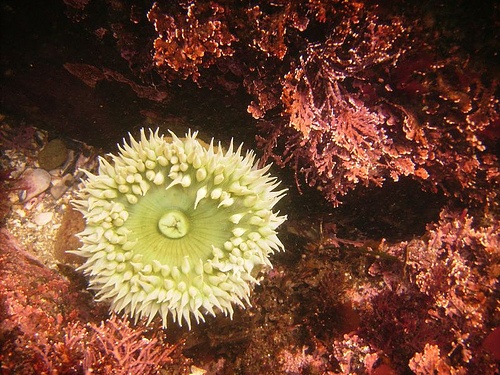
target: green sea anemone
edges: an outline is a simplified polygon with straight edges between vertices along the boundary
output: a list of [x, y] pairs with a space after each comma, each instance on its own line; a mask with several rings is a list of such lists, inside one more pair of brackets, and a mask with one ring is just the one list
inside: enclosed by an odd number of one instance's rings
[[259, 168], [254, 164], [255, 154], [250, 151], [241, 156], [242, 145], [234, 152], [232, 142], [226, 152], [212, 143], [205, 146], [196, 139], [197, 133], [189, 132], [182, 140], [170, 131], [171, 141], [150, 130], [148, 138], [143, 128], [138, 142], [130, 135], [130, 143], [119, 147], [119, 154], [99, 159], [99, 173], [95, 175], [89, 172], [77, 199], [71, 202], [86, 218], [86, 229], [78, 235], [82, 243], [80, 248], [71, 252], [87, 259], [80, 268], [90, 278], [90, 287], [97, 291], [97, 299], [110, 301], [112, 310], [118, 313], [124, 312], [137, 319], [146, 317], [148, 325], [156, 315], [161, 316], [165, 328], [169, 315], [182, 326], [183, 319], [191, 328], [191, 314], [198, 323], [207, 313], [215, 316], [218, 311], [233, 316], [233, 303], [245, 307], [258, 270], [263, 266], [271, 266], [269, 255], [284, 248], [277, 236], [276, 229], [287, 218], [271, 210], [285, 194], [285, 190], [275, 190], [280, 183], [267, 173], [270, 166]]

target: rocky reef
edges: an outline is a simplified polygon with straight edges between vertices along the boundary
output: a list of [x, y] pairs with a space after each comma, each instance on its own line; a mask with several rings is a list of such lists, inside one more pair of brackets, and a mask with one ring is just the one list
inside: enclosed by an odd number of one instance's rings
[[[35, 7], [28, 2], [8, 1], [2, 4], [2, 114], [0, 118], [0, 221], [0, 362], [5, 373], [128, 373], [259, 374], [495, 374], [499, 364], [500, 301], [499, 119], [498, 3], [371, 1], [254, 1], [236, 4], [230, 1], [127, 1], [62, 0]], [[97, 156], [113, 150], [127, 131], [136, 136], [142, 126], [183, 133], [189, 128], [199, 130], [201, 138], [241, 142], [256, 150], [262, 165], [274, 161], [273, 171], [290, 191], [276, 207], [289, 218], [278, 230], [285, 251], [273, 255], [273, 268], [261, 270], [247, 307], [234, 309], [233, 319], [207, 316], [205, 324], [187, 329], [171, 325], [162, 330], [161, 320], [130, 322], [126, 316], [109, 315], [107, 302], [95, 302], [93, 292], [86, 291], [88, 281], [76, 269], [80, 261], [64, 251], [80, 246], [74, 234], [83, 229], [83, 218], [68, 205], [80, 187], [81, 168], [96, 172]]]

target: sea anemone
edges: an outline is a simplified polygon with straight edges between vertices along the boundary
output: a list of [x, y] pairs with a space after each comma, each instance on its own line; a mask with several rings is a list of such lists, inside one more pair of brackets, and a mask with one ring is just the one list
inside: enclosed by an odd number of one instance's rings
[[191, 314], [199, 323], [207, 313], [215, 316], [218, 311], [233, 316], [233, 304], [244, 306], [249, 303], [250, 288], [257, 282], [255, 276], [263, 266], [271, 266], [269, 255], [284, 248], [275, 230], [287, 218], [271, 210], [285, 194], [285, 190], [275, 190], [280, 183], [268, 174], [269, 165], [259, 169], [254, 162], [255, 156], [251, 150], [242, 156], [242, 145], [234, 152], [232, 142], [225, 153], [221, 146], [205, 145], [196, 139], [197, 133], [188, 132], [182, 140], [170, 131], [171, 140], [150, 130], [148, 137], [142, 128], [139, 142], [130, 135], [129, 145], [125, 140], [117, 155], [110, 154], [108, 159], [99, 158], [99, 173], [95, 175], [86, 171], [87, 178], [72, 205], [83, 214], [86, 220], [86, 229], [78, 235], [82, 244], [80, 248], [71, 252], [87, 259], [80, 268], [90, 278], [90, 288], [96, 290], [98, 300], [109, 300], [113, 311], [126, 313], [136, 319], [147, 318], [147, 325], [159, 314], [165, 328], [170, 314], [181, 327], [184, 320], [191, 329]]

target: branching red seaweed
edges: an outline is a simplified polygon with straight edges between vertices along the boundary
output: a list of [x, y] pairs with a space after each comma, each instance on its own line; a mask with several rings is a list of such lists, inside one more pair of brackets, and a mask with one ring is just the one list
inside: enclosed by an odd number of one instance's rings
[[[468, 373], [473, 370], [479, 373], [493, 373], [494, 361], [481, 347], [487, 333], [498, 325], [498, 286], [500, 254], [500, 227], [494, 218], [486, 217], [480, 226], [468, 213], [444, 209], [439, 224], [430, 225], [426, 237], [389, 246], [385, 245], [381, 250], [402, 260], [403, 267], [389, 268], [378, 262], [372, 265], [370, 274], [383, 279], [383, 287], [378, 290], [372, 287], [360, 288], [354, 293], [362, 311], [362, 328], [357, 334], [362, 337], [363, 345], [370, 345], [364, 355], [358, 354], [358, 361], [363, 362], [365, 354], [379, 352], [391, 359], [392, 365], [402, 371], [407, 371], [407, 366], [416, 371], [427, 367], [444, 374], [444, 369], [458, 373]], [[357, 351], [361, 348], [355, 344], [351, 349], [353, 337], [347, 336], [344, 341], [339, 341], [337, 350], [340, 356], [345, 355], [350, 351]]]
[[180, 352], [181, 344], [168, 344], [162, 331], [152, 332], [140, 325], [133, 327], [124, 319], [113, 316], [97, 325], [91, 321], [105, 316], [107, 308], [92, 303], [91, 297], [87, 292], [76, 290], [69, 281], [54, 271], [47, 268], [33, 256], [23, 250], [16, 241], [7, 231], [2, 229], [0, 235], [0, 358], [2, 373], [43, 374], [136, 374], [154, 374], [166, 366], [180, 373], [187, 373], [188, 363]]
[[341, 197], [361, 184], [380, 186], [387, 179], [398, 181], [401, 176], [409, 176], [420, 182], [424, 188], [468, 201], [485, 202], [493, 198], [480, 187], [499, 183], [498, 161], [492, 150], [496, 137], [491, 132], [499, 123], [498, 84], [485, 70], [473, 64], [458, 45], [452, 45], [450, 53], [439, 52], [436, 35], [444, 32], [417, 19], [411, 20], [381, 7], [364, 3], [311, 1], [306, 4], [299, 2], [267, 2], [234, 8], [225, 2], [217, 3], [198, 1], [185, 5], [155, 4], [148, 15], [157, 30], [154, 59], [158, 70], [167, 81], [190, 78], [199, 84], [213, 88], [220, 87], [233, 91], [240, 85], [252, 96], [247, 111], [262, 122], [258, 144], [264, 152], [264, 158], [272, 158], [282, 165], [289, 165], [296, 169], [298, 179], [318, 188], [336, 206], [342, 202]]

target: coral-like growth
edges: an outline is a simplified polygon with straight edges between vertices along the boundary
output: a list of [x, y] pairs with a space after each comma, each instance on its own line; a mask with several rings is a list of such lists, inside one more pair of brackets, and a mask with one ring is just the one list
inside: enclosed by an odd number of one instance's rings
[[473, 225], [473, 219], [465, 212], [460, 215], [455, 213], [443, 212], [441, 216], [440, 225], [436, 228], [429, 231], [429, 239], [427, 244], [414, 241], [408, 245], [408, 259], [407, 264], [414, 280], [421, 292], [431, 297], [433, 301], [434, 308], [428, 312], [436, 318], [443, 319], [452, 318], [460, 331], [485, 330], [485, 322], [488, 312], [495, 308], [488, 304], [488, 298], [498, 286], [498, 279], [500, 273], [496, 266], [500, 261], [500, 225], [496, 223], [483, 227], [477, 227]]
[[[324, 44], [310, 44], [301, 56], [300, 63], [284, 76], [281, 99], [283, 121], [272, 120], [264, 122], [265, 137], [260, 138], [260, 146], [281, 165], [292, 164], [302, 174], [309, 185], [318, 187], [334, 205], [339, 205], [341, 197], [361, 183], [381, 185], [387, 177], [397, 182], [401, 176], [411, 176], [433, 191], [439, 186], [445, 194], [458, 195], [463, 199], [485, 201], [491, 199], [478, 187], [499, 183], [499, 170], [497, 157], [488, 151], [484, 143], [491, 143], [487, 137], [482, 138], [481, 134], [498, 122], [498, 101], [495, 96], [496, 82], [484, 84], [469, 65], [454, 57], [434, 58], [427, 56], [427, 70], [420, 72], [412, 59], [419, 44], [409, 46], [404, 38], [409, 28], [398, 18], [389, 25], [375, 16], [360, 18], [354, 34], [351, 29], [334, 32]], [[417, 71], [423, 78], [417, 88], [412, 84]], [[423, 104], [417, 109], [407, 101], [412, 99]], [[387, 76], [387, 71], [392, 71], [399, 81]], [[458, 83], [450, 83], [450, 77], [458, 77]], [[461, 193], [455, 191], [458, 185]]]
[[[69, 282], [52, 270], [45, 267], [40, 261], [20, 247], [15, 239], [4, 228], [0, 232], [0, 318], [0, 339], [2, 370], [12, 373], [43, 373], [36, 370], [48, 369], [42, 357], [54, 341], [59, 341], [64, 335], [63, 327], [70, 321], [77, 318], [88, 319], [90, 313], [98, 313], [98, 309], [86, 304], [91, 301], [87, 293], [82, 293], [74, 290]], [[68, 358], [69, 362], [73, 363], [72, 358]], [[61, 366], [68, 365], [64, 361]]]
[[[157, 1], [148, 12], [148, 21], [154, 25], [156, 32], [151, 41], [154, 51], [148, 68], [142, 62], [136, 71], [143, 77], [153, 69], [168, 83], [189, 79], [202, 86], [236, 93], [241, 88], [249, 94], [248, 112], [261, 121], [258, 145], [264, 152], [264, 158], [274, 159], [280, 166], [290, 166], [296, 169], [298, 186], [304, 183], [318, 188], [333, 205], [340, 205], [345, 195], [360, 185], [382, 185], [388, 178], [396, 182], [403, 176], [410, 176], [425, 188], [469, 201], [493, 200], [482, 187], [499, 183], [499, 165], [495, 150], [500, 122], [497, 80], [479, 58], [471, 58], [470, 52], [465, 49], [460, 30], [452, 33], [438, 22], [424, 22], [429, 15], [417, 7], [363, 2], [329, 1], [260, 1], [233, 7], [230, 2], [190, 1]], [[118, 43], [119, 48], [128, 61], [136, 61], [140, 51], [136, 41], [132, 43]], [[485, 35], [493, 27], [474, 19]], [[126, 21], [115, 29], [127, 29]], [[117, 37], [121, 42], [124, 33], [117, 32]], [[122, 11], [113, 10], [129, 21]]]
[[450, 365], [448, 360], [441, 355], [438, 345], [425, 344], [423, 353], [416, 353], [414, 357], [410, 360], [409, 365], [410, 369], [416, 374], [431, 374], [442, 375], [449, 374], [464, 375], [468, 373], [465, 368], [461, 366], [456, 367]]
[[[403, 260], [393, 268], [376, 261], [369, 272], [374, 276], [381, 277], [383, 287], [379, 289], [367, 286], [356, 291], [359, 307], [363, 311], [362, 327], [358, 334], [362, 338], [364, 349], [356, 344], [351, 348], [353, 337], [347, 337], [338, 343], [339, 360], [351, 351], [359, 357], [358, 361], [364, 361], [367, 353], [379, 353], [379, 357], [388, 356], [395, 367], [402, 370], [406, 369], [409, 361], [411, 369], [441, 369], [441, 374], [447, 368], [458, 373], [465, 373], [473, 369], [481, 373], [491, 373], [495, 361], [487, 356], [481, 347], [487, 332], [498, 324], [498, 287], [500, 255], [500, 227], [493, 217], [486, 216], [481, 226], [464, 212], [443, 210], [439, 224], [430, 226], [424, 238], [381, 247], [384, 252]], [[401, 280], [401, 271], [405, 277]]]
[[179, 370], [177, 362], [173, 367], [174, 361], [171, 357], [172, 353], [178, 348], [174, 345], [166, 344], [161, 333], [157, 332], [147, 336], [145, 328], [141, 327], [134, 328], [126, 321], [114, 316], [99, 325], [92, 324], [83, 331], [86, 339], [85, 346], [84, 369], [85, 373], [95, 368], [101, 369], [101, 373], [130, 374], [152, 374], [157, 373], [163, 368]]
[[[324, 46], [309, 46], [301, 61], [301, 65], [285, 76], [281, 98], [284, 107], [283, 114], [288, 120], [287, 126], [298, 131], [295, 146], [290, 142], [284, 154], [277, 159], [282, 164], [287, 157], [306, 164], [302, 170], [308, 183], [312, 186], [328, 186], [325, 192], [327, 198], [337, 205], [339, 196], [354, 188], [358, 183], [382, 185], [384, 175], [391, 174], [395, 180], [400, 176], [416, 173], [408, 141], [414, 135], [416, 129], [409, 127], [401, 131], [399, 137], [408, 140], [395, 145], [387, 126], [394, 119], [380, 107], [368, 107], [357, 94], [349, 93], [342, 82], [350, 75], [358, 75], [369, 66], [397, 61], [398, 54], [388, 52], [394, 39], [404, 31], [399, 22], [391, 26], [377, 25], [376, 20], [370, 20], [372, 40], [361, 34], [357, 43], [370, 46], [365, 56], [361, 52], [368, 48], [349, 47], [354, 56], [348, 56], [341, 60], [339, 44], [329, 43]], [[423, 169], [417, 173], [426, 174]]]
[[219, 58], [232, 55], [233, 51], [231, 44], [237, 39], [229, 31], [225, 21], [228, 11], [218, 4], [210, 2], [211, 3], [198, 3], [182, 4], [177, 12], [173, 16], [162, 13], [159, 4], [155, 3], [148, 14], [148, 19], [154, 24], [159, 36], [154, 42], [155, 53], [154, 58], [155, 64], [165, 76], [170, 77], [178, 76], [184, 79], [190, 77], [196, 82], [200, 75], [199, 68], [209, 68]]
[[183, 374], [187, 371], [187, 362], [177, 349], [180, 345], [171, 345], [166, 343], [164, 335], [160, 332], [147, 331], [144, 326], [133, 327], [125, 320], [113, 316], [100, 324], [86, 323], [104, 315], [105, 311], [92, 303], [91, 297], [85, 292], [75, 290], [71, 283], [54, 271], [47, 268], [35, 258], [23, 250], [7, 231], [0, 230], [0, 360], [3, 372], [17, 374], [86, 374], [91, 372], [98, 374], [152, 374], [165, 367]]
[[[154, 22], [159, 36], [155, 43], [155, 59], [158, 70], [168, 81], [190, 77], [200, 85], [225, 88], [232, 91], [241, 86], [253, 97], [247, 111], [261, 121], [260, 147], [279, 164], [294, 166], [300, 179], [321, 190], [334, 205], [341, 204], [341, 197], [360, 184], [380, 186], [386, 179], [398, 181], [401, 176], [410, 176], [434, 192], [439, 188], [446, 194], [455, 195], [459, 185], [463, 200], [488, 201], [481, 187], [491, 183], [498, 184], [498, 159], [485, 145], [492, 145], [499, 122], [496, 80], [489, 78], [487, 72], [467, 61], [467, 56], [459, 49], [452, 55], [440, 53], [434, 33], [445, 33], [441, 30], [430, 30], [420, 19], [410, 20], [393, 11], [362, 3], [316, 1], [305, 4], [298, 2], [262, 2], [258, 5], [236, 8], [197, 0], [177, 16], [172, 6], [154, 4], [149, 21]], [[201, 42], [194, 32], [207, 29]]]

